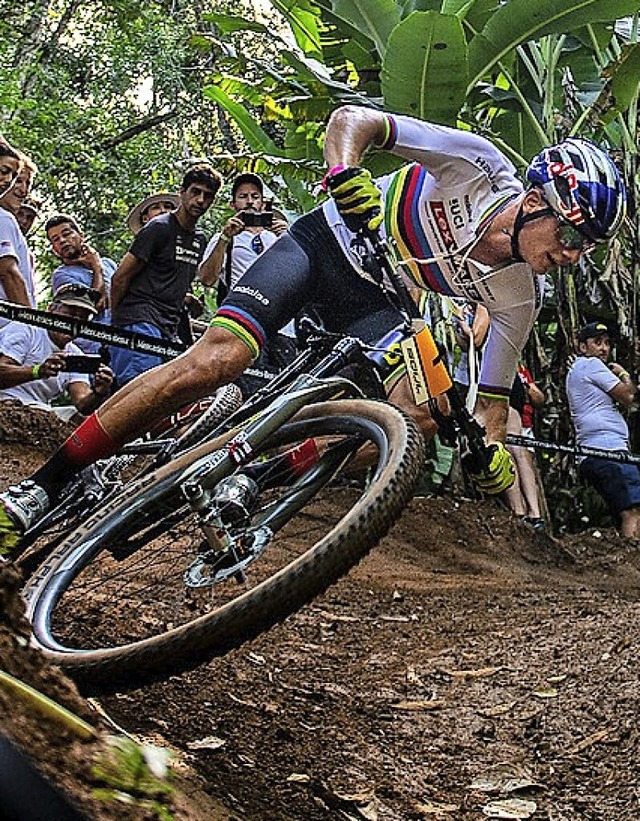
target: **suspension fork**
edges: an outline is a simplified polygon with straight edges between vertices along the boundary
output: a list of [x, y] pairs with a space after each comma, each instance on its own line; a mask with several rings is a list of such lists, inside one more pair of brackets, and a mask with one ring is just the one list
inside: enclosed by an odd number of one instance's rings
[[232, 470], [250, 462], [258, 448], [264, 443], [278, 430], [306, 406], [330, 399], [335, 399], [353, 393], [353, 384], [347, 380], [332, 378], [319, 382], [315, 376], [305, 374], [298, 378], [284, 395], [275, 399], [272, 403], [241, 429], [222, 447], [197, 464], [186, 469], [178, 481], [182, 484], [195, 482], [206, 488], [211, 488]]

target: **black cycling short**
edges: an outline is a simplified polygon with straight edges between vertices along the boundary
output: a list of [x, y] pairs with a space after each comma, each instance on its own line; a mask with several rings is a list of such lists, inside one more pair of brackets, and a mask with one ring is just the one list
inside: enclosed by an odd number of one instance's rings
[[378, 285], [360, 276], [352, 267], [327, 223], [322, 208], [317, 208], [299, 219], [250, 266], [222, 303], [213, 321], [213, 325], [226, 328], [244, 341], [256, 357], [267, 338], [273, 335], [304, 308], [311, 309], [322, 321], [327, 330], [354, 336], [369, 344], [376, 343], [403, 323], [402, 316]]

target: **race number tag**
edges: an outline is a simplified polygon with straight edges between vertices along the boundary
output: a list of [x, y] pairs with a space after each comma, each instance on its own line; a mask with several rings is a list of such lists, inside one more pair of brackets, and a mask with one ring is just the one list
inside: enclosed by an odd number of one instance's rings
[[413, 335], [400, 342], [415, 403], [419, 406], [444, 393], [452, 387], [452, 382], [439, 350], [436, 345], [430, 330], [425, 320], [419, 319], [412, 322]]

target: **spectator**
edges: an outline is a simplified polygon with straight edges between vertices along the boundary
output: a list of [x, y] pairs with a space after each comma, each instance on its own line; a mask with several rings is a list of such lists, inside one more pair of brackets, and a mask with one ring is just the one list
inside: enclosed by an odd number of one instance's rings
[[176, 210], [180, 202], [180, 198], [177, 194], [171, 193], [160, 192], [151, 195], [141, 201], [132, 209], [127, 218], [127, 225], [133, 234], [137, 235], [143, 226], [153, 218]]
[[[603, 322], [591, 322], [580, 330], [577, 337], [578, 357], [568, 373], [566, 381], [566, 390], [578, 446], [595, 447], [622, 454], [629, 454], [629, 433], [627, 424], [615, 403], [628, 407], [633, 403], [637, 389], [626, 370], [616, 362], [607, 363], [611, 352], [611, 345], [608, 327]], [[581, 460], [579, 468], [582, 477], [593, 486], [606, 502], [624, 538], [640, 538], [640, 469], [638, 465], [589, 456]]]
[[[220, 231], [214, 234], [206, 249], [200, 268], [200, 276], [217, 283], [218, 303], [220, 304], [230, 289], [235, 286], [249, 266], [287, 229], [288, 223], [280, 213], [265, 209], [264, 182], [258, 175], [248, 172], [238, 175], [233, 181], [229, 206], [233, 212]], [[292, 321], [267, 340], [259, 357], [236, 382], [245, 396], [251, 395], [292, 360], [297, 352], [294, 321]], [[251, 220], [251, 224], [246, 224], [247, 219]]]
[[482, 350], [488, 336], [490, 319], [488, 311], [484, 305], [467, 301], [463, 299], [451, 298], [456, 346], [460, 349], [460, 355], [454, 371], [454, 381], [471, 412], [474, 408], [477, 392]]
[[15, 183], [22, 164], [21, 155], [0, 137], [0, 197]]
[[[272, 245], [288, 226], [286, 220], [272, 211], [265, 211], [264, 183], [258, 175], [251, 173], [242, 173], [235, 178], [232, 185], [230, 207], [234, 212], [225, 223], [221, 231], [215, 234], [207, 246], [201, 266], [201, 276], [218, 283], [218, 303], [222, 302], [230, 288], [234, 287], [247, 269], [264, 250]], [[245, 224], [245, 214], [272, 214], [271, 220], [267, 223], [253, 224], [249, 225]]]
[[[16, 215], [22, 203], [29, 195], [36, 167], [28, 158], [22, 157], [19, 171], [14, 183], [0, 198], [0, 298], [17, 304], [36, 307], [36, 297], [34, 267], [34, 258], [30, 251], [16, 219]], [[6, 326], [9, 320], [0, 319], [0, 328]], [[0, 160], [10, 160], [13, 158], [1, 157]]]
[[[127, 218], [127, 225], [133, 234], [137, 235], [143, 226], [156, 216], [177, 210], [180, 200], [177, 194], [166, 192], [159, 192], [149, 196], [141, 201], [132, 209]], [[182, 307], [181, 314], [176, 332], [177, 338], [187, 346], [193, 344], [191, 300], [198, 300], [193, 294], [188, 294]], [[199, 316], [204, 310], [204, 304], [201, 310]]]
[[27, 237], [31, 231], [36, 218], [39, 214], [41, 205], [40, 200], [31, 194], [23, 200], [15, 216], [23, 236]]
[[[94, 411], [109, 394], [113, 378], [112, 371], [102, 363], [95, 374], [93, 388], [88, 375], [68, 372], [65, 368], [65, 359], [68, 354], [82, 354], [82, 350], [72, 343], [72, 337], [66, 333], [27, 325], [19, 322], [10, 322], [0, 333], [0, 401], [17, 400], [26, 405], [56, 412], [62, 419], [69, 419], [77, 413], [84, 415]], [[65, 285], [55, 292], [49, 310], [54, 313], [84, 320], [90, 319], [96, 310], [87, 288], [77, 285]], [[74, 405], [57, 407], [52, 404], [64, 396], [67, 391]]]
[[[537, 472], [532, 450], [525, 447], [509, 445], [507, 447], [514, 460], [516, 470], [514, 485], [505, 492], [505, 498], [512, 511], [536, 531], [543, 531], [547, 524], [542, 516]], [[511, 394], [507, 428], [507, 434], [523, 435], [533, 439], [533, 411], [541, 408], [545, 399], [544, 394], [535, 383], [529, 370], [521, 363], [518, 369]]]
[[[54, 271], [52, 277], [52, 288], [55, 292], [64, 285], [79, 284], [91, 289], [97, 294], [96, 303], [97, 313], [94, 320], [109, 325], [111, 320], [109, 308], [110, 286], [112, 277], [116, 269], [116, 263], [109, 258], [100, 256], [96, 250], [88, 243], [83, 232], [74, 218], [66, 214], [56, 214], [48, 219], [45, 225], [45, 231], [53, 252], [62, 262]], [[94, 352], [99, 349], [100, 343], [87, 340], [80, 340], [76, 343], [86, 352]]]
[[[210, 207], [222, 183], [221, 175], [207, 164], [194, 165], [185, 175], [179, 193], [180, 202], [176, 211], [162, 214], [148, 221], [137, 234], [130, 248], [121, 261], [112, 279], [112, 324], [130, 331], [146, 334], [158, 339], [175, 340], [185, 297], [196, 274], [206, 243], [205, 237], [196, 227], [198, 221]], [[162, 357], [113, 347], [111, 361], [118, 385], [122, 386], [138, 375], [161, 363]], [[205, 284], [213, 284], [212, 280], [202, 277]]]

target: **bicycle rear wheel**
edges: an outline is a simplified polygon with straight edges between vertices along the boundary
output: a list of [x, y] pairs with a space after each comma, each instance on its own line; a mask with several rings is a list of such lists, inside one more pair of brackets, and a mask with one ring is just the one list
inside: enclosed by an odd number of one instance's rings
[[[54, 661], [76, 677], [108, 689], [134, 684], [190, 669], [260, 634], [298, 609], [345, 573], [380, 540], [404, 509], [423, 464], [422, 435], [413, 422], [389, 404], [365, 400], [348, 400], [311, 405], [280, 430], [253, 458], [256, 465], [311, 438], [329, 445], [326, 451], [338, 455], [334, 466], [303, 506], [292, 499], [298, 492], [272, 475], [254, 505], [240, 542], [275, 507], [279, 510], [277, 526], [255, 558], [214, 584], [192, 585], [203, 581], [202, 562], [195, 557], [208, 554], [201, 521], [186, 501], [178, 480], [187, 465], [199, 465], [230, 438], [230, 433], [194, 449], [133, 484], [68, 538], [30, 580], [24, 591], [36, 643]], [[348, 467], [364, 445], [375, 457], [366, 482], [352, 479]]]

